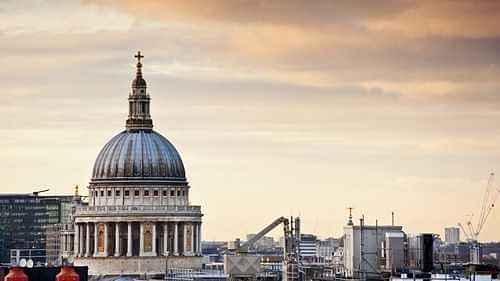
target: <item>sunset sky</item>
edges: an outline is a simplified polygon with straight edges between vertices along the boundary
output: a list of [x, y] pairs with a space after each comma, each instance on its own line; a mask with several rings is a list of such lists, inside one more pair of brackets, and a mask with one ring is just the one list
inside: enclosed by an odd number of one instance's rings
[[[304, 232], [318, 233], [321, 237], [340, 236], [347, 217], [346, 207], [353, 206], [356, 219], [364, 214], [368, 223], [389, 224], [391, 211], [396, 211], [396, 223], [403, 225], [406, 232], [443, 232], [443, 227], [466, 221], [472, 212], [478, 217], [481, 199], [490, 171], [499, 174], [494, 187], [500, 187], [500, 1], [322, 1], [292, 0], [254, 1], [232, 0], [196, 1], [8, 1], [0, 1], [0, 75], [1, 79], [0, 126], [0, 175], [3, 192], [27, 192], [50, 186], [52, 194], [71, 194], [73, 185], [87, 186], [95, 157], [106, 142], [124, 128], [127, 111], [127, 97], [135, 71], [133, 55], [140, 49], [144, 55], [144, 74], [152, 100], [152, 115], [156, 129], [171, 141], [182, 155], [191, 187], [191, 202], [201, 206], [204, 213], [204, 239], [227, 240], [257, 231], [277, 216], [302, 216]], [[481, 236], [482, 240], [500, 240], [500, 213], [499, 209], [493, 211]]]

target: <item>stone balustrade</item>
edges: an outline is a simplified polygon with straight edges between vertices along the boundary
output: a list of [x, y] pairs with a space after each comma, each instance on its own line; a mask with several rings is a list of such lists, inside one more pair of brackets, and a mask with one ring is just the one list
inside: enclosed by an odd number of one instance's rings
[[123, 214], [146, 214], [164, 214], [183, 215], [181, 214], [194, 215], [201, 214], [201, 206], [185, 205], [161, 205], [157, 206], [153, 205], [130, 205], [128, 206], [86, 206], [77, 208], [77, 214], [80, 216], [90, 215], [88, 216], [97, 215], [110, 215], [114, 214], [118, 215]]

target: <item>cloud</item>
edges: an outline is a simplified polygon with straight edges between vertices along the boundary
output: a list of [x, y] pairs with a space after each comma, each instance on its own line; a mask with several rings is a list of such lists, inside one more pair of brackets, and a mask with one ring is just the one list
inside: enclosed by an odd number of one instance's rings
[[[192, 55], [187, 61], [180, 61], [157, 67], [166, 71], [177, 64], [177, 71], [171, 73], [185, 75], [192, 69], [194, 76], [198, 73], [231, 79], [266, 79], [276, 82], [327, 88], [357, 87], [367, 89], [375, 87], [385, 92], [399, 93], [408, 100], [432, 102], [460, 102], [471, 100], [491, 102], [500, 90], [499, 86], [492, 82], [500, 75], [500, 54], [497, 49], [500, 42], [500, 27], [495, 23], [500, 14], [500, 5], [494, 2], [444, 1], [379, 1], [375, 2], [357, 1], [257, 1], [140, 1], [109, 1], [100, 2], [86, 1], [92, 5], [99, 5], [127, 13], [141, 23], [153, 21], [168, 29], [189, 28], [201, 37], [199, 46], [184, 48], [184, 53]], [[483, 93], [483, 87], [476, 87], [482, 83], [489, 84]], [[203, 50], [204, 54], [198, 57], [197, 50]]]
[[468, 1], [464, 0], [454, 1], [438, 1], [426, 0], [424, 1], [418, 1], [415, 6], [397, 15], [380, 19], [376, 19], [370, 22], [365, 27], [376, 32], [388, 32], [418, 37], [436, 36], [473, 38], [496, 37], [500, 36], [500, 27], [497, 20], [500, 16], [500, 3], [496, 1]]

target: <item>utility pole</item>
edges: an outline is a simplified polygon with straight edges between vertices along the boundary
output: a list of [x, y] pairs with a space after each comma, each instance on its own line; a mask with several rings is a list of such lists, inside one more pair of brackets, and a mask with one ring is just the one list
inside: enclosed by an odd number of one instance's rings
[[364, 264], [365, 260], [364, 243], [364, 215], [362, 215], [362, 217], [360, 220], [360, 262], [359, 266], [360, 278], [362, 281], [366, 280], [365, 272], [365, 268]]
[[375, 238], [376, 244], [376, 258], [378, 266], [380, 266], [380, 261], [379, 254], [380, 250], [379, 245], [380, 247], [378, 236], [378, 219], [376, 219], [375, 224], [375, 232], [376, 240]]

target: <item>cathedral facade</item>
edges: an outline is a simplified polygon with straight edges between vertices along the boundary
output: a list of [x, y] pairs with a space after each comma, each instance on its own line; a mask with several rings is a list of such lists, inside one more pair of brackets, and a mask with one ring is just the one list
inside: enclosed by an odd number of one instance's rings
[[201, 228], [202, 218], [201, 207], [188, 204], [190, 187], [187, 181], [183, 162], [177, 150], [165, 137], [153, 130], [153, 123], [150, 113], [150, 97], [147, 91], [147, 86], [142, 74], [142, 56], [140, 52], [135, 56], [138, 60], [136, 76], [133, 81], [128, 99], [129, 103], [129, 112], [125, 130], [112, 138], [101, 150], [95, 162], [89, 187], [89, 205], [76, 208], [74, 244], [75, 265], [88, 266], [90, 275], [128, 275], [161, 274], [165, 272], [166, 267], [201, 268]]

